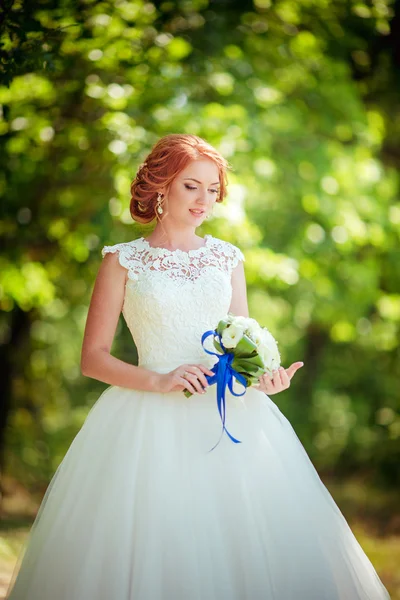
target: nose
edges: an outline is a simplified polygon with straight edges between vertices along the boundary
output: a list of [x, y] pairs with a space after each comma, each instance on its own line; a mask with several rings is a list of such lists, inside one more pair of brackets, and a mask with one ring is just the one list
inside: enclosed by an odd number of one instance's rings
[[197, 199], [197, 204], [201, 205], [201, 207], [204, 207], [204, 205], [207, 205], [208, 201], [207, 194], [207, 190], [204, 190], [200, 188], [199, 191]]

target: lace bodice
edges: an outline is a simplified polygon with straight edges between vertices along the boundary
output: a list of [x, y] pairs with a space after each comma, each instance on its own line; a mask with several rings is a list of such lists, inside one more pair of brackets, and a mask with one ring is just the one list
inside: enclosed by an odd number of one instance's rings
[[[201, 247], [188, 252], [154, 247], [143, 237], [130, 242], [106, 246], [102, 250], [102, 256], [109, 252], [118, 253], [120, 264], [128, 270], [122, 313], [138, 349], [139, 365], [160, 372], [166, 372], [184, 363], [200, 362], [209, 366], [215, 363], [216, 357], [205, 352], [201, 344], [201, 336], [206, 330], [213, 329], [229, 310], [232, 296], [231, 275], [240, 260], [244, 261], [245, 257], [240, 249], [232, 244], [207, 234], [204, 238], [205, 244]], [[207, 338], [204, 346], [213, 350], [211, 338]]]

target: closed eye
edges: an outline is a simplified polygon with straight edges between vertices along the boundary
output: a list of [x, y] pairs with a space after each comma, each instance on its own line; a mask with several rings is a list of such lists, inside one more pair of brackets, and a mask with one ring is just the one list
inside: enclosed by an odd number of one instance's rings
[[[185, 186], [188, 189], [193, 190], [197, 189], [196, 187], [187, 185], [186, 183]], [[217, 193], [218, 195], [219, 190], [215, 189], [211, 189], [210, 191], [214, 193]]]

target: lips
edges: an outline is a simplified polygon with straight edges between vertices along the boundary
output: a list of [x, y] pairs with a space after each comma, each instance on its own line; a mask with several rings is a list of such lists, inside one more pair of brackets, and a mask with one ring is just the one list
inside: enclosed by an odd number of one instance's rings
[[[200, 216], [204, 214], [205, 211], [204, 210], [200, 210], [198, 211], [195, 209], [189, 209], [190, 212], [196, 216]], [[194, 212], [195, 211], [197, 212]]]

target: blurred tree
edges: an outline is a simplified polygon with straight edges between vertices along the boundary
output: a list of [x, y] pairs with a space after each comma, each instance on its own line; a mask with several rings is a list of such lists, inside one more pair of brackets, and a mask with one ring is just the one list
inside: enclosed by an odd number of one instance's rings
[[[47, 71], [51, 73], [55, 67], [55, 59], [63, 39], [63, 29], [49, 26], [44, 22], [40, 20], [38, 13], [40, 9], [38, 5], [50, 11], [64, 10], [68, 4], [61, 6], [59, 2], [39, 2], [34, 3], [27, 1], [4, 0], [0, 8], [0, 82], [8, 86], [15, 76], [34, 71]], [[78, 2], [68, 2], [69, 6], [75, 6], [75, 12], [74, 17], [79, 19]]]

